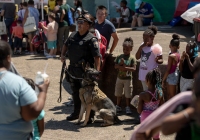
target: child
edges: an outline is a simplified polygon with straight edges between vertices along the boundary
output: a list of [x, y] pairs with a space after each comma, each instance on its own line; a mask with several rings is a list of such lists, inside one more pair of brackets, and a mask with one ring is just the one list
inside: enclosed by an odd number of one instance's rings
[[139, 76], [139, 80], [141, 81], [143, 88], [144, 92], [145, 90], [146, 92], [147, 88], [145, 81], [146, 74], [151, 70], [158, 67], [158, 64], [162, 64], [163, 63], [162, 54], [162, 50], [156, 53], [154, 53], [154, 49], [157, 47], [154, 47], [155, 45], [161, 47], [159, 44], [155, 44], [154, 46], [153, 42], [154, 38], [157, 33], [157, 27], [155, 26], [150, 26], [143, 34], [143, 42], [139, 48], [136, 54], [136, 59], [140, 59]]
[[173, 97], [176, 93], [176, 85], [177, 87], [179, 77], [178, 66], [180, 59], [180, 55], [178, 51], [180, 42], [179, 39], [180, 39], [178, 35], [177, 34], [173, 34], [172, 37], [173, 39], [171, 41], [169, 46], [171, 51], [170, 52], [169, 56], [168, 57], [168, 61], [167, 70], [164, 75], [162, 83], [162, 87], [164, 88], [164, 86], [165, 80], [167, 83], [167, 100], [168, 100]]
[[[148, 72], [146, 76], [146, 81], [145, 81], [147, 85], [148, 89], [145, 91], [141, 93], [140, 92], [139, 98], [139, 102], [137, 110], [140, 115], [140, 121], [142, 122], [154, 111], [164, 102], [163, 95], [163, 93], [161, 85], [162, 80], [161, 79], [161, 74], [158, 68], [157, 68]], [[159, 134], [155, 136], [154, 135], [153, 140], [159, 140]]]
[[129, 53], [132, 51], [133, 45], [133, 41], [131, 37], [129, 38], [125, 38], [123, 45], [123, 54], [119, 55], [115, 60], [115, 69], [117, 69], [119, 70], [117, 79], [115, 89], [115, 96], [117, 96], [117, 102], [116, 109], [118, 113], [119, 111], [120, 113], [121, 109], [120, 105], [123, 92], [123, 88], [124, 89], [124, 93], [126, 98], [126, 114], [130, 114], [132, 113], [130, 109], [130, 100], [132, 96], [132, 72], [136, 70], [136, 59]]
[[[32, 120], [33, 128], [33, 140], [40, 140], [40, 138], [42, 135], [44, 131], [44, 118], [45, 114], [44, 110], [42, 110], [38, 117], [34, 120]], [[29, 78], [24, 77], [24, 78], [31, 87], [35, 90], [35, 84], [33, 80]]]
[[33, 128], [34, 128], [33, 133], [33, 140], [40, 140], [40, 138], [42, 135], [44, 131], [44, 118], [45, 114], [44, 110], [42, 110], [38, 117], [34, 120], [32, 120]]
[[53, 13], [49, 13], [48, 18], [49, 23], [46, 28], [43, 24], [41, 25], [43, 29], [47, 31], [47, 46], [49, 50], [50, 48], [50, 51], [48, 55], [47, 54], [46, 58], [51, 58], [56, 57], [57, 45], [56, 46], [57, 40], [57, 34], [58, 28], [58, 24], [59, 23], [55, 22], [55, 14]]
[[120, 13], [120, 17], [115, 18], [111, 19], [112, 23], [118, 23], [118, 28], [120, 28], [121, 23], [127, 23], [129, 19], [130, 13], [129, 8], [127, 6], [127, 1], [126, 0], [122, 0], [120, 4], [121, 8], [120, 9], [116, 9], [118, 10], [116, 11]]
[[187, 44], [186, 49], [187, 50], [183, 52], [181, 57], [179, 67], [181, 75], [180, 84], [180, 91], [182, 92], [192, 88], [194, 80], [193, 79], [192, 68], [193, 70], [193, 64], [195, 61], [197, 57], [198, 59], [198, 47], [196, 43], [197, 42], [191, 42], [191, 41]]
[[14, 27], [13, 26], [12, 37], [14, 37], [14, 53], [12, 54], [17, 54], [17, 48], [19, 48], [19, 54], [22, 54], [22, 44], [23, 34], [24, 30], [23, 32], [23, 27], [21, 26], [22, 22], [21, 20], [17, 20], [17, 25], [18, 26]]

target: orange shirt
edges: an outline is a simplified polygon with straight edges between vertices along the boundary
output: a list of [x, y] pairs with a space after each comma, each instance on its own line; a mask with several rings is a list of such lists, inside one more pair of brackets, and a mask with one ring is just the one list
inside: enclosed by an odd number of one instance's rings
[[23, 35], [22, 35], [24, 31], [23, 32], [23, 27], [19, 26], [15, 26], [17, 27], [13, 27], [13, 33], [14, 37], [17, 37], [22, 39], [23, 37]]

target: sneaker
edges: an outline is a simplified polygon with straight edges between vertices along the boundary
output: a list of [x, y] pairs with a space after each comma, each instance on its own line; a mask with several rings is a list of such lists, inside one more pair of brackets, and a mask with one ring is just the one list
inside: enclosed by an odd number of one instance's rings
[[46, 58], [53, 58], [53, 56], [51, 55], [47, 55]]
[[44, 50], [44, 55], [46, 56], [50, 55], [45, 51]]
[[55, 58], [58, 57], [56, 55], [52, 55], [54, 59]]
[[126, 114], [128, 115], [132, 114], [132, 112], [129, 106], [127, 106], [126, 109]]
[[116, 110], [117, 112], [121, 112], [122, 111], [121, 106], [120, 108], [117, 104], [116, 106]]
[[71, 100], [65, 105], [69, 106], [73, 106], [74, 104], [73, 100]]
[[136, 27], [132, 27], [132, 31], [136, 30], [137, 28]]
[[34, 55], [34, 53], [32, 52], [27, 52], [24, 54], [29, 55]]

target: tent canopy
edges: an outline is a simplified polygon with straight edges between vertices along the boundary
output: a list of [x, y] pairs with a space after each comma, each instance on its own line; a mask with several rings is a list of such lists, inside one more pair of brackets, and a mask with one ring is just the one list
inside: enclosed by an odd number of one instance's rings
[[188, 6], [190, 5], [188, 4], [192, 3], [194, 4], [190, 6], [194, 6], [196, 2], [197, 3], [200, 3], [200, 0], [179, 0], [179, 2], [176, 10], [174, 14], [174, 17], [177, 17], [184, 13], [188, 8], [192, 8]]

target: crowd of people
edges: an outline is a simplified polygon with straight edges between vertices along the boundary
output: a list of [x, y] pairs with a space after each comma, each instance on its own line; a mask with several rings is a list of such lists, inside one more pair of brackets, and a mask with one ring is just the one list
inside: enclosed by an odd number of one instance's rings
[[[3, 9], [0, 15], [4, 17], [7, 29], [7, 35], [2, 35], [0, 43], [0, 93], [1, 101], [0, 112], [5, 112], [0, 114], [0, 139], [39, 139], [44, 131], [44, 105], [49, 84], [49, 80], [45, 80], [44, 84], [38, 86], [40, 94], [36, 95], [34, 89], [34, 82], [29, 79], [17, 75], [11, 62], [12, 51], [11, 50], [13, 45], [13, 54], [22, 53], [22, 41], [23, 37], [28, 38], [29, 50], [28, 55], [36, 54], [36, 49], [32, 43], [32, 40], [36, 33], [36, 30], [28, 33], [23, 33], [23, 28], [29, 16], [35, 17], [36, 29], [44, 30], [46, 32], [48, 53], [46, 58], [54, 58], [59, 51], [61, 62], [65, 62], [67, 56], [69, 60], [68, 72], [66, 75], [66, 79], [71, 86], [74, 105], [74, 109], [72, 114], [66, 118], [69, 121], [78, 119], [81, 106], [81, 102], [79, 96], [79, 90], [81, 87], [81, 80], [78, 79], [83, 77], [84, 71], [83, 66], [87, 63], [91, 67], [100, 71], [102, 64], [103, 54], [107, 55], [112, 54], [119, 40], [116, 30], [112, 22], [123, 22], [127, 21], [129, 15], [125, 16], [128, 12], [126, 7], [127, 3], [125, 0], [121, 0], [121, 8], [117, 10], [123, 15], [119, 18], [115, 18], [110, 21], [106, 19], [108, 13], [106, 7], [102, 5], [98, 6], [96, 12], [96, 20], [83, 8], [81, 0], [75, 0], [74, 2], [76, 9], [71, 8], [68, 4], [63, 4], [63, 0], [57, 0], [54, 8], [47, 16], [47, 27], [44, 22], [40, 22], [40, 13], [34, 6], [34, 0], [22, 3], [22, 9], [19, 10], [15, 26], [11, 32], [12, 23], [15, 21], [15, 12], [10, 12], [10, 8], [15, 11], [15, 5], [7, 3], [3, 5]], [[189, 135], [194, 139], [200, 136], [199, 131], [199, 117], [197, 117], [199, 113], [199, 90], [198, 86], [199, 78], [199, 69], [200, 60], [198, 57], [198, 47], [196, 43], [192, 41], [187, 43], [186, 50], [181, 54], [178, 50], [180, 46], [180, 38], [177, 34], [173, 34], [169, 44], [170, 52], [168, 57], [167, 68], [162, 78], [158, 65], [163, 63], [162, 48], [159, 44], [154, 44], [154, 39], [157, 34], [157, 27], [152, 25], [143, 32], [143, 41], [136, 52], [135, 56], [130, 55], [134, 45], [134, 41], [131, 37], [125, 38], [122, 45], [123, 49], [123, 53], [117, 56], [115, 60], [115, 68], [118, 72], [115, 89], [115, 96], [117, 97], [116, 108], [116, 112], [121, 112], [122, 108], [120, 107], [123, 94], [125, 94], [126, 102], [126, 114], [131, 115], [130, 102], [132, 98], [132, 72], [136, 72], [136, 61], [140, 59], [139, 74], [138, 74], [143, 88], [143, 92], [139, 94], [137, 110], [140, 115], [141, 124], [161, 106], [164, 106], [166, 101], [170, 101], [177, 93], [177, 89], [179, 82], [181, 92], [193, 89], [194, 104], [185, 109], [182, 114], [179, 113], [173, 116], [167, 117], [159, 127], [165, 134], [173, 133], [165, 124], [168, 123], [174, 124], [178, 119], [180, 124], [173, 128], [173, 132], [176, 132], [182, 128], [180, 123], [193, 123], [189, 127], [193, 135]], [[136, 0], [137, 10], [132, 22], [133, 28], [138, 21], [138, 26], [142, 26], [144, 22], [150, 23], [153, 16], [153, 12], [150, 5], [140, 0]], [[146, 132], [137, 134], [137, 139], [146, 139], [151, 136], [155, 140], [159, 139], [158, 129], [152, 129], [153, 133], [147, 134]], [[88, 123], [92, 123], [94, 118], [95, 112], [91, 111]], [[148, 14], [138, 14], [141, 12], [140, 8], [145, 9], [145, 7], [149, 9]], [[112, 36], [113, 42], [109, 43]], [[166, 89], [166, 95], [162, 90]], [[102, 48], [106, 48], [103, 53]], [[10, 79], [16, 79], [11, 82]], [[31, 122], [35, 128], [32, 128]], [[72, 32], [69, 36], [70, 30]]]

